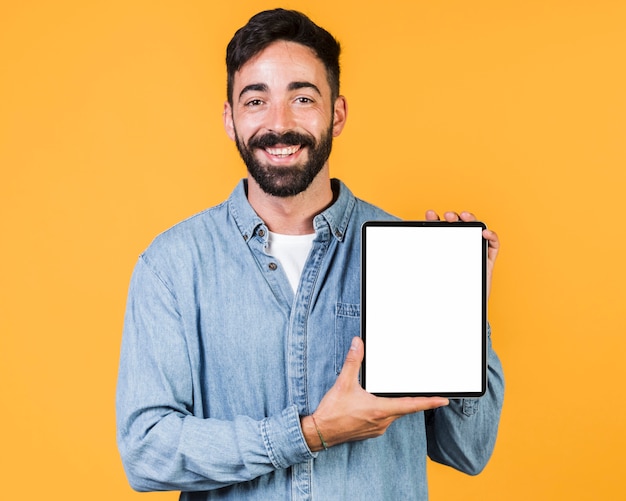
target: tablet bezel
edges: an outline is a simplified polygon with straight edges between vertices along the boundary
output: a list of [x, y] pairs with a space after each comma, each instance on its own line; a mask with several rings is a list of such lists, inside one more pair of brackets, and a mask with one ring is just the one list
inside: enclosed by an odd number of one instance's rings
[[[480, 284], [474, 284], [480, 291], [480, 302], [481, 306], [480, 323], [480, 368], [481, 374], [472, 374], [475, 379], [480, 378], [480, 388], [456, 391], [449, 389], [445, 391], [428, 390], [426, 385], [415, 391], [371, 391], [374, 395], [388, 397], [419, 396], [439, 396], [451, 398], [476, 398], [485, 394], [487, 387], [487, 242], [482, 236], [482, 230], [486, 228], [484, 223], [477, 221], [472, 222], [418, 221], [367, 221], [362, 225], [361, 234], [361, 335], [365, 345], [365, 353], [361, 369], [361, 386], [368, 391], [368, 342], [367, 318], [368, 310], [367, 284], [368, 244], [368, 228], [404, 228], [409, 229], [432, 228], [446, 228], [453, 232], [455, 228], [466, 227], [475, 227], [481, 229], [481, 235], [476, 244], [481, 246], [480, 252], [481, 262], [476, 265], [480, 267]], [[445, 301], [446, 297], [441, 297], [440, 301]], [[369, 335], [378, 335], [370, 332]], [[473, 329], [478, 328], [474, 324]]]

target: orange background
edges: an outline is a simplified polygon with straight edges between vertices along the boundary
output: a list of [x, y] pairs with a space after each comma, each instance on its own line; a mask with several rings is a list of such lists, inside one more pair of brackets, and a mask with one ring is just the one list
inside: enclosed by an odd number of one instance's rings
[[[335, 145], [330, 169], [358, 195], [406, 218], [421, 218], [425, 209], [470, 209], [500, 233], [504, 248], [498, 261], [490, 310], [495, 345], [506, 367], [507, 391], [500, 435], [492, 461], [479, 477], [469, 477], [435, 464], [429, 466], [432, 500], [614, 500], [626, 492], [623, 452], [626, 448], [626, 354], [624, 193], [626, 186], [626, 4], [622, 1], [431, 1], [341, 2], [324, 0], [282, 3], [304, 11], [338, 37], [344, 46], [342, 89], [350, 105], [348, 125]], [[2, 213], [0, 274], [1, 494], [4, 499], [142, 500], [127, 486], [114, 441], [114, 395], [124, 304], [130, 274], [138, 255], [156, 234], [183, 218], [225, 199], [245, 170], [222, 128], [221, 115], [225, 91], [224, 49], [231, 36], [255, 11], [275, 6], [275, 2], [142, 1], [34, 1], [4, 2], [0, 10], [0, 201]], [[144, 494], [143, 499], [175, 499], [176, 494]]]

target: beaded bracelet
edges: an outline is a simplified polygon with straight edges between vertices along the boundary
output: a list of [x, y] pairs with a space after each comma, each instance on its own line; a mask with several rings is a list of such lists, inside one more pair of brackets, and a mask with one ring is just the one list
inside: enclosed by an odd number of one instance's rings
[[313, 415], [311, 415], [315, 428], [320, 440], [324, 450], [328, 450], [328, 446], [324, 439], [322, 434], [320, 430], [317, 425], [316, 421]]

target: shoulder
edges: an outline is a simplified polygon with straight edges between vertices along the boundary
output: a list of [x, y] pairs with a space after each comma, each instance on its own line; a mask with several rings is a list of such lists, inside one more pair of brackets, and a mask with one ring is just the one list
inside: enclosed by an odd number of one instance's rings
[[156, 273], [160, 274], [164, 272], [168, 274], [181, 272], [188, 268], [195, 268], [200, 261], [206, 260], [207, 252], [214, 248], [215, 240], [232, 240], [232, 235], [226, 235], [233, 232], [232, 225], [228, 225], [228, 212], [227, 203], [224, 202], [185, 219], [157, 235], [141, 255], [141, 259]]
[[181, 247], [186, 247], [191, 243], [200, 239], [204, 240], [211, 237], [213, 233], [212, 228], [219, 225], [218, 220], [223, 219], [221, 215], [226, 212], [226, 201], [220, 204], [193, 215], [181, 221], [157, 235], [145, 251], [152, 253], [162, 250], [170, 251], [174, 248]]

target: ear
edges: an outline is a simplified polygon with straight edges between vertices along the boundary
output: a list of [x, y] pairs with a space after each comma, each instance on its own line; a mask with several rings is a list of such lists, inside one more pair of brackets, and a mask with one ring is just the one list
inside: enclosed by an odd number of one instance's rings
[[235, 141], [235, 131], [233, 119], [233, 111], [228, 101], [224, 102], [223, 117], [223, 121], [225, 130], [227, 134], [231, 140]]
[[333, 136], [336, 137], [340, 135], [346, 123], [348, 110], [347, 106], [347, 102], [344, 96], [339, 96], [336, 100], [334, 106]]

